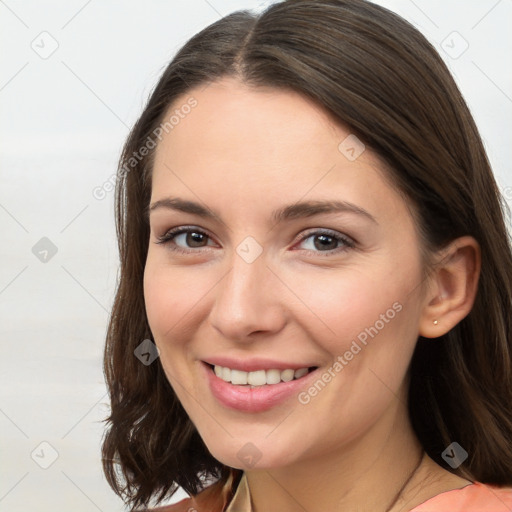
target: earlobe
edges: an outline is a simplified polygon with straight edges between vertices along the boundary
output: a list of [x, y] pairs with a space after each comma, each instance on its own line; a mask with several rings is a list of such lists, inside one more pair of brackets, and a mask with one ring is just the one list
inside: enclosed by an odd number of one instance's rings
[[429, 279], [429, 290], [425, 297], [419, 324], [419, 335], [426, 338], [436, 338], [445, 334], [467, 316], [471, 310], [476, 296], [481, 264], [480, 246], [474, 238], [469, 236], [464, 236], [453, 241], [439, 253], [439, 260]]

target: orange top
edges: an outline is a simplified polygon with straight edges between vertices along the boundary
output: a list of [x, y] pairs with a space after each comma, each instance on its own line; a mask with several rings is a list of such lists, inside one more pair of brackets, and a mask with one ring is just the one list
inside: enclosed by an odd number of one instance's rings
[[[414, 508], [409, 512], [512, 512], [512, 487], [505, 488], [488, 485], [477, 481], [462, 488], [444, 492], [431, 498]], [[175, 504], [155, 509], [154, 512], [252, 512], [249, 490], [245, 473], [243, 475], [234, 495], [232, 496], [233, 477], [229, 478], [225, 485], [213, 484], [194, 497], [186, 498]]]

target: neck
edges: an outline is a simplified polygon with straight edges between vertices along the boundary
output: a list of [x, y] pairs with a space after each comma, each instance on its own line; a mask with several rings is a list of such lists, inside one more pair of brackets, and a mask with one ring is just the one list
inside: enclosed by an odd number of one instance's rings
[[409, 486], [414, 487], [416, 471], [423, 450], [413, 431], [403, 402], [396, 400], [396, 406], [389, 409], [386, 415], [359, 437], [326, 453], [284, 467], [254, 470], [246, 473], [254, 512], [263, 512], [269, 510], [279, 510], [283, 512], [302, 510], [317, 512], [328, 510], [371, 510], [377, 512], [387, 512], [394, 509], [393, 502], [402, 502]]

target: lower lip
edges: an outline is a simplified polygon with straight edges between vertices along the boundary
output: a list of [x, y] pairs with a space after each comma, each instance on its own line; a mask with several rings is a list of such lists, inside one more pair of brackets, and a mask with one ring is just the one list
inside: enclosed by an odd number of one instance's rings
[[318, 368], [310, 372], [301, 378], [286, 382], [281, 382], [277, 384], [259, 386], [252, 388], [229, 383], [216, 376], [211, 367], [205, 363], [201, 363], [205, 370], [211, 392], [216, 399], [224, 406], [241, 411], [248, 412], [260, 412], [268, 410], [284, 402], [292, 396], [296, 395], [315, 378]]

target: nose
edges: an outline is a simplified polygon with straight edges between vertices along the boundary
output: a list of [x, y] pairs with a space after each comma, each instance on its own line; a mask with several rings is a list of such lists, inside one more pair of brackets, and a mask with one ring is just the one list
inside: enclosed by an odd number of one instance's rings
[[216, 292], [213, 305], [209, 316], [211, 324], [225, 339], [229, 339], [235, 342], [249, 342], [254, 341], [254, 334], [259, 336], [272, 335], [283, 329], [286, 321], [286, 312], [284, 306], [283, 296], [285, 288], [277, 276], [275, 270], [269, 268], [263, 253], [255, 261], [248, 263], [237, 254], [234, 254], [232, 267], [215, 288]]

